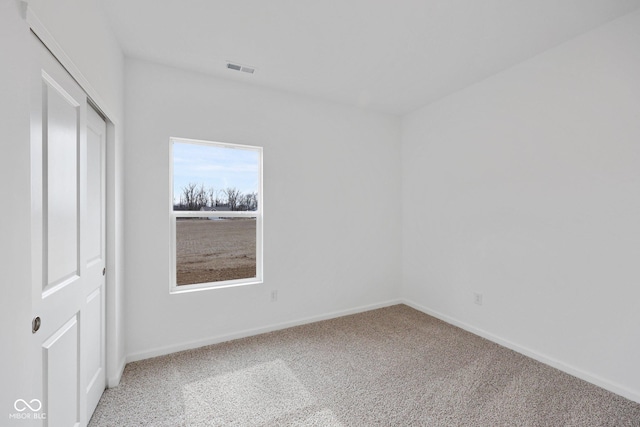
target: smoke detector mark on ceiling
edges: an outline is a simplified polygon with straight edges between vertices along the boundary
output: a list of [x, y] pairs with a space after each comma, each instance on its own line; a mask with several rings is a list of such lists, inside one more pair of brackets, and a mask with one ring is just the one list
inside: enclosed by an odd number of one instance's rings
[[253, 74], [255, 72], [256, 68], [251, 66], [243, 65], [236, 63], [228, 61], [227, 62], [227, 68], [232, 70], [244, 72], [249, 74]]

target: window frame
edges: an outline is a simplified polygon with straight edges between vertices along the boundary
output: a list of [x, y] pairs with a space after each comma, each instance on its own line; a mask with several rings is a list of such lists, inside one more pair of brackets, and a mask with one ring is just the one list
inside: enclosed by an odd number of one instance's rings
[[[263, 283], [263, 174], [263, 148], [258, 146], [244, 145], [224, 142], [193, 139], [178, 137], [169, 137], [169, 216], [171, 243], [169, 289], [170, 294], [175, 294], [206, 290], [258, 284]], [[256, 218], [256, 277], [194, 284], [177, 285], [176, 218], [203, 217], [203, 211], [174, 211], [174, 143], [183, 143], [253, 151], [258, 153], [258, 170], [257, 211], [226, 211], [218, 213], [211, 211], [206, 212], [206, 217], [243, 218]]]

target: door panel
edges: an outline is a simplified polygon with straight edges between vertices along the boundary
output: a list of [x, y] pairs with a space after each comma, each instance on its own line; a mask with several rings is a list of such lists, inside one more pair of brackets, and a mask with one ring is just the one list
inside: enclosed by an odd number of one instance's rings
[[102, 359], [101, 355], [102, 345], [101, 338], [102, 320], [102, 289], [99, 288], [89, 296], [85, 309], [85, 328], [93, 332], [87, 335], [86, 350], [87, 348], [86, 357], [87, 362], [86, 367], [86, 376], [87, 392], [91, 389], [99, 379], [102, 369]]
[[87, 413], [88, 419], [95, 409], [106, 385], [105, 343], [106, 339], [105, 320], [105, 276], [103, 272], [106, 265], [105, 258], [105, 219], [106, 181], [105, 177], [106, 163], [106, 122], [89, 106], [87, 113], [87, 164], [86, 221], [83, 230], [83, 245], [82, 254], [86, 264], [84, 282], [85, 305], [84, 310], [83, 349], [85, 349], [84, 361], [86, 368], [86, 397]]
[[89, 123], [87, 131], [87, 224], [85, 232], [87, 261], [89, 265], [97, 261], [103, 261], [104, 241], [104, 196], [103, 192], [105, 172], [104, 169], [104, 147], [106, 126], [103, 120], [93, 110], [89, 110]]
[[45, 283], [47, 288], [66, 282], [79, 275], [78, 261], [79, 247], [78, 237], [79, 231], [79, 218], [78, 205], [79, 187], [78, 182], [80, 141], [78, 137], [80, 118], [79, 103], [49, 76], [45, 75], [43, 87], [43, 121], [45, 131], [43, 135], [44, 174], [44, 215], [46, 222], [47, 256], [45, 260], [47, 264], [47, 279]]
[[[35, 425], [62, 426], [82, 426], [86, 424], [104, 389], [105, 361], [105, 291], [103, 271], [105, 265], [105, 178], [105, 122], [89, 107], [85, 93], [34, 35], [33, 48], [40, 60], [32, 75], [31, 158], [31, 185], [32, 297], [33, 316], [41, 319], [40, 329], [32, 333], [32, 352], [34, 363], [34, 398], [41, 400], [45, 415], [34, 420]], [[99, 123], [88, 127], [89, 118], [98, 116]]]
[[44, 391], [45, 401], [44, 406], [50, 426], [69, 426], [80, 425], [80, 403], [81, 397], [77, 386], [79, 375], [79, 342], [77, 316], [74, 316], [49, 338], [43, 344], [44, 380], [45, 378]]

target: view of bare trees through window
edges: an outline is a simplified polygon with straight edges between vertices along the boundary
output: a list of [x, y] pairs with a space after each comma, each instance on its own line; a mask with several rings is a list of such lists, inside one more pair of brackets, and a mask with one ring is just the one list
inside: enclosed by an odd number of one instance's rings
[[238, 189], [233, 187], [217, 190], [212, 187], [205, 188], [204, 184], [188, 183], [186, 186], [182, 187], [177, 205], [174, 199], [174, 210], [186, 210], [190, 211], [211, 210], [248, 211], [253, 211], [257, 210], [258, 204], [257, 192], [244, 194]]
[[240, 279], [250, 279], [257, 277], [257, 216], [245, 214], [255, 212], [258, 216], [259, 153], [247, 150], [237, 150], [213, 145], [174, 143], [173, 148], [174, 181], [173, 196], [173, 210], [175, 218], [175, 262], [176, 282], [178, 286], [185, 285], [218, 282]]

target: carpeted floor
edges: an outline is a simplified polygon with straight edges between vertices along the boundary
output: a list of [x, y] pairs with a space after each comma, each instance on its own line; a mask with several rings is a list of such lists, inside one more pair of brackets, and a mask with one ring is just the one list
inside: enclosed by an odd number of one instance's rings
[[640, 426], [640, 405], [405, 306], [390, 307], [128, 364], [120, 386], [105, 392], [89, 426], [479, 426]]

